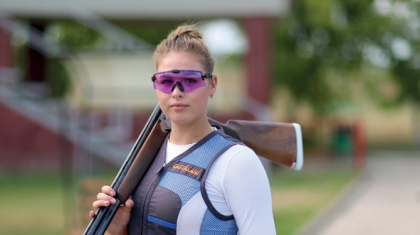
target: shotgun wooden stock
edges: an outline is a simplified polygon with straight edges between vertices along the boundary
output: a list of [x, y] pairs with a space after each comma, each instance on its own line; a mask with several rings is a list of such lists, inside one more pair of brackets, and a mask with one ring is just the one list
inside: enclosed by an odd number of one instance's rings
[[240, 140], [245, 144], [256, 152], [256, 154], [278, 164], [297, 170], [301, 169], [303, 165], [303, 146], [301, 129], [299, 124], [293, 123], [287, 123], [265, 122], [253, 121], [231, 120], [224, 124], [222, 124], [212, 119], [208, 119], [211, 124], [220, 126], [224, 129], [225, 133]]

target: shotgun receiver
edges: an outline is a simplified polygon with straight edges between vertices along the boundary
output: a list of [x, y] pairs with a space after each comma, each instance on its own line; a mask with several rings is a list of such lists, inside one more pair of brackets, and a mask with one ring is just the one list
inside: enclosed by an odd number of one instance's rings
[[[157, 106], [145, 126], [111, 186], [117, 192], [116, 199], [116, 203], [107, 207], [102, 207], [97, 210], [95, 217], [91, 220], [84, 233], [86, 235], [91, 235], [104, 234], [120, 205], [126, 202], [142, 179], [154, 159], [166, 137], [169, 127], [158, 105]], [[303, 165], [303, 149], [301, 129], [299, 124], [275, 123], [248, 121], [230, 120], [225, 125], [209, 118], [209, 124], [221, 127], [225, 133], [241, 141], [256, 152], [256, 154], [282, 165], [299, 171]]]

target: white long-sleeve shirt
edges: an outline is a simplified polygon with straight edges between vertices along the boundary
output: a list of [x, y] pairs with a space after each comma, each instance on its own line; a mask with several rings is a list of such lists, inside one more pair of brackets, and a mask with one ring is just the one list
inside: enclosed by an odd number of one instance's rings
[[[251, 235], [260, 234], [269, 235], [276, 234], [272, 209], [272, 201], [270, 187], [267, 175], [261, 162], [255, 153], [248, 147], [241, 145], [235, 145], [230, 148], [221, 155], [215, 162], [211, 168], [208, 176], [206, 180], [206, 190], [211, 202], [218, 212], [224, 215], [233, 215], [236, 221], [240, 235]], [[188, 214], [198, 212], [193, 210], [188, 210], [180, 213], [177, 224], [177, 234], [187, 235], [192, 234], [198, 234], [200, 224], [203, 217]], [[168, 140], [166, 162], [168, 162], [194, 145], [178, 145], [172, 144]], [[195, 210], [199, 210], [197, 205]]]

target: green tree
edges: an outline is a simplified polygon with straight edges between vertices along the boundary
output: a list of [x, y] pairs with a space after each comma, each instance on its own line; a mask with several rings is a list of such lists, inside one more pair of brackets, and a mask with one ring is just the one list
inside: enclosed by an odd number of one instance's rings
[[[394, 75], [395, 83], [400, 87], [399, 94], [393, 101], [402, 102], [409, 100], [420, 103], [419, 83], [420, 79], [420, 54], [415, 51], [419, 44], [419, 36], [420, 21], [418, 4], [409, 1], [371, 0], [327, 0], [323, 1], [309, 0], [300, 0], [295, 4], [293, 12], [288, 18], [282, 20], [276, 25], [275, 36], [276, 49], [275, 60], [276, 84], [280, 87], [286, 87], [298, 102], [308, 102], [316, 112], [323, 112], [327, 110], [331, 101], [337, 98], [333, 83], [327, 80], [325, 73], [330, 70], [335, 70], [341, 74], [354, 71], [369, 63], [390, 71]], [[388, 7], [382, 6], [388, 3]]]
[[[274, 62], [275, 84], [278, 89], [286, 90], [292, 96], [295, 103], [291, 105], [291, 115], [296, 104], [307, 104], [312, 108], [314, 115], [322, 120], [341, 106], [340, 104], [351, 102], [350, 95], [352, 84], [366, 68], [380, 70], [388, 74], [379, 82], [391, 81], [396, 90], [391, 96], [379, 88], [378, 79], [371, 81], [365, 77], [364, 81], [356, 81], [366, 84], [367, 91], [372, 91], [373, 99], [381, 107], [394, 107], [409, 102], [418, 108], [412, 120], [417, 123], [420, 104], [420, 55], [418, 51], [420, 34], [420, 4], [414, 1], [398, 0], [300, 0], [293, 2], [293, 10], [289, 17], [280, 20], [275, 26], [275, 50]], [[416, 124], [417, 128], [417, 141], [420, 142], [420, 125]]]

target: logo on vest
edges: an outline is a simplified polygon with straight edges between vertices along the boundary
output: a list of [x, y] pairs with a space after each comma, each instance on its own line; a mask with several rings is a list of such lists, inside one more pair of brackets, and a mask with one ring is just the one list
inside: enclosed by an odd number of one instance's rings
[[173, 166], [169, 168], [169, 172], [170, 171], [182, 174], [198, 180], [199, 180], [204, 169], [200, 167], [190, 164], [183, 162], [178, 162], [173, 165]]

